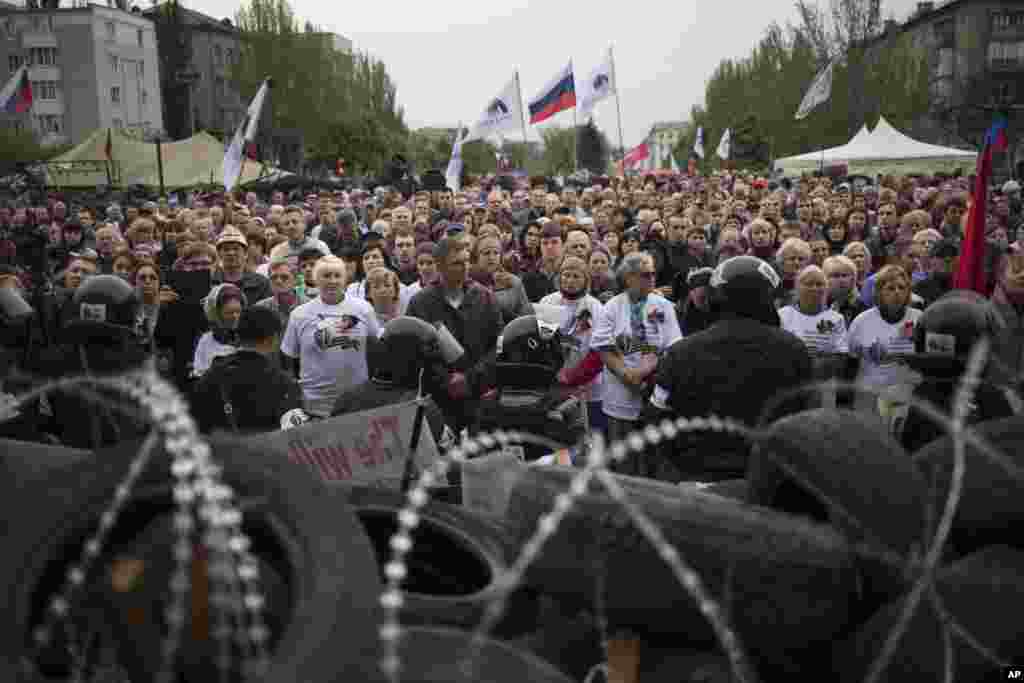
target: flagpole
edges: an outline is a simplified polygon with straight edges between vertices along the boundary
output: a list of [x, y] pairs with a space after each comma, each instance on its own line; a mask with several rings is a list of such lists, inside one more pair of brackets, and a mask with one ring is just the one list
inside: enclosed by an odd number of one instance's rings
[[[573, 105], [573, 142], [574, 172], [578, 171], [578, 144], [577, 112], [578, 106]], [[572, 59], [569, 60], [570, 70], [574, 83], [574, 91], [575, 89], [575, 73]]]
[[527, 171], [528, 153], [529, 151], [527, 137], [527, 132], [524, 109], [522, 105], [521, 85], [518, 70], [517, 68], [514, 73], [515, 77], [516, 86], [519, 109], [520, 109], [521, 128], [523, 139], [524, 166], [523, 170], [525, 174]]
[[609, 56], [611, 64], [612, 74], [612, 80], [614, 89], [617, 108], [617, 116], [618, 130], [620, 142], [620, 159], [625, 156], [624, 147], [624, 141], [622, 127], [621, 107], [620, 102], [616, 68], [613, 53], [613, 47], [609, 46]]

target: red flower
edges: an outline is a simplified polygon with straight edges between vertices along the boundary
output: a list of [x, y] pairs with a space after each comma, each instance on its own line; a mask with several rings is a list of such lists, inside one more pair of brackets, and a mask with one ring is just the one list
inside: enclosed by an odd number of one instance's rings
[[902, 333], [902, 337], [909, 339], [912, 339], [914, 335], [914, 328], [915, 324], [913, 320], [908, 320], [904, 322]]

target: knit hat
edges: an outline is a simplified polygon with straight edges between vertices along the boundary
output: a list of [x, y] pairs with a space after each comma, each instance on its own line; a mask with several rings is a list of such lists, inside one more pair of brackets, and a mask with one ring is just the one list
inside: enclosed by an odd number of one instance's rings
[[223, 229], [216, 242], [216, 246], [218, 249], [225, 244], [233, 243], [241, 245], [244, 249], [248, 247], [248, 243], [246, 238], [236, 227], [228, 225]]

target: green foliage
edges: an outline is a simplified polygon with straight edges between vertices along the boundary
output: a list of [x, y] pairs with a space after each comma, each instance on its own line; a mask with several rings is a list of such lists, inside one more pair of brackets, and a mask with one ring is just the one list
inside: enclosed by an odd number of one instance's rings
[[154, 7], [154, 11], [148, 14], [153, 19], [157, 40], [162, 99], [164, 106], [163, 114], [165, 131], [172, 140], [183, 139], [191, 134], [189, 87], [182, 79], [182, 75], [189, 70], [192, 47], [189, 38], [190, 34], [185, 27], [179, 3], [175, 0], [169, 0]]
[[250, 0], [237, 14], [236, 23], [241, 33], [242, 53], [233, 71], [233, 77], [244, 98], [252, 98], [265, 77], [272, 77], [273, 91], [264, 115], [271, 115], [275, 127], [302, 130], [311, 161], [333, 165], [338, 157], [345, 158], [349, 172], [378, 172], [394, 151], [405, 148], [408, 133], [403, 119], [404, 113], [397, 103], [396, 89], [383, 63], [365, 54], [335, 51], [332, 35], [309, 23], [301, 26], [287, 0]]
[[905, 127], [927, 112], [929, 99], [927, 64], [924, 56], [907, 41], [899, 40], [872, 49], [867, 55], [863, 47], [852, 47], [846, 54], [846, 60], [834, 68], [831, 99], [800, 121], [793, 119], [805, 91], [822, 65], [816, 48], [800, 29], [784, 30], [773, 23], [748, 58], [721, 61], [706, 84], [704, 107], [693, 107], [690, 127], [675, 149], [681, 163], [689, 157], [698, 125], [704, 128], [706, 158], [699, 166], [707, 170], [720, 165], [714, 153], [726, 128], [732, 128], [731, 158], [736, 168], [765, 169], [773, 159], [843, 144], [865, 123], [873, 125], [882, 114], [896, 127]]
[[576, 133], [575, 128], [566, 128], [556, 125], [552, 125], [540, 130], [543, 143], [542, 168], [545, 175], [559, 175], [572, 173], [575, 169], [575, 144], [574, 137]]
[[579, 168], [588, 170], [599, 175], [607, 172], [609, 165], [611, 146], [605, 134], [597, 128], [591, 119], [584, 125], [579, 127], [577, 139], [578, 149], [577, 155]]

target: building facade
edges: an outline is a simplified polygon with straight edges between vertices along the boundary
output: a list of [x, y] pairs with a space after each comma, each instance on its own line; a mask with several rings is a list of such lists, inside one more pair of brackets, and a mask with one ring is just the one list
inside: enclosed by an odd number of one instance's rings
[[925, 54], [930, 68], [931, 110], [917, 128], [930, 141], [942, 144], [976, 143], [992, 119], [994, 106], [1010, 111], [1012, 156], [1024, 160], [1024, 19], [1024, 0], [949, 0], [943, 3], [919, 2], [913, 14], [903, 23], [887, 22], [884, 33], [868, 45], [868, 52], [887, 45], [899, 37], [905, 37]]
[[162, 103], [159, 82], [157, 44], [152, 22], [137, 12], [96, 5], [54, 9], [26, 9], [0, 5], [0, 78], [5, 82], [23, 65], [27, 65], [34, 98], [31, 112], [23, 115], [4, 115], [4, 124], [34, 130], [44, 143], [78, 143], [100, 128], [111, 127], [142, 136], [151, 136], [163, 131]]
[[688, 124], [683, 121], [664, 121], [653, 124], [646, 138], [649, 150], [649, 157], [642, 162], [640, 170], [645, 171], [651, 171], [665, 168], [669, 169], [678, 168], [678, 164], [673, 157], [673, 150], [680, 140], [686, 133]]
[[[231, 72], [241, 56], [240, 32], [229, 19], [217, 19], [179, 5], [182, 35], [172, 37], [182, 41], [188, 56], [186, 67], [179, 74], [167, 74], [162, 86], [167, 109], [166, 118], [185, 125], [167, 126], [176, 129], [177, 136], [187, 137], [201, 130], [230, 136], [244, 117], [246, 105], [234, 84]], [[156, 20], [163, 7], [159, 4], [146, 10], [144, 14]]]

